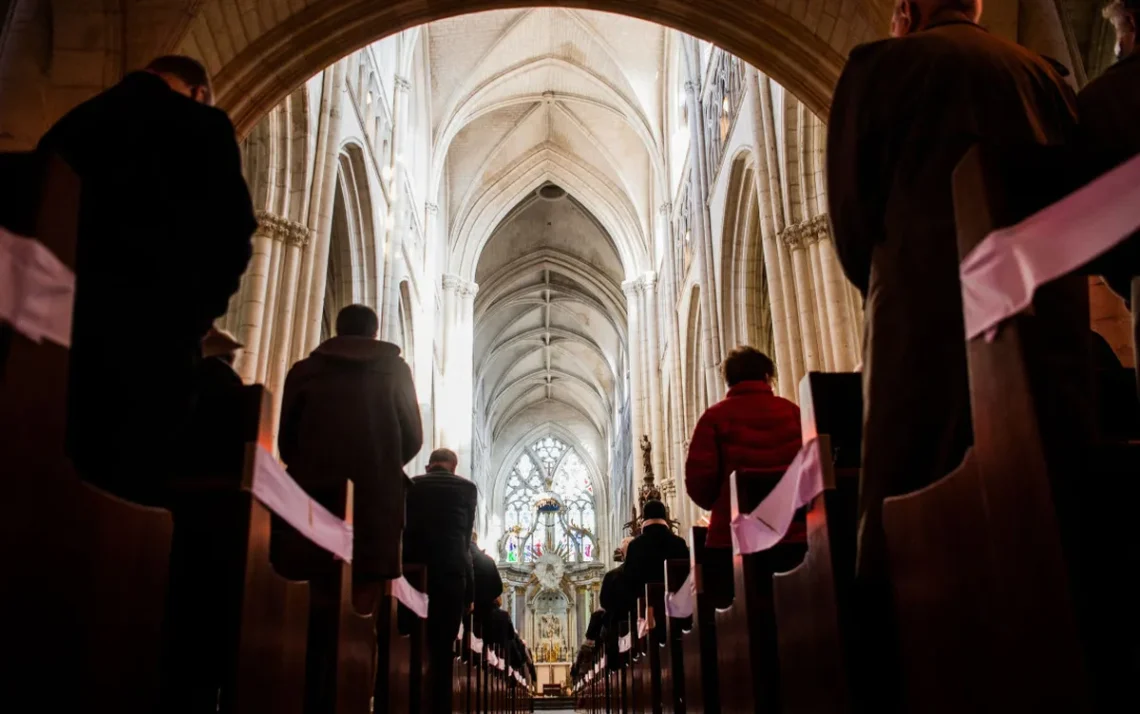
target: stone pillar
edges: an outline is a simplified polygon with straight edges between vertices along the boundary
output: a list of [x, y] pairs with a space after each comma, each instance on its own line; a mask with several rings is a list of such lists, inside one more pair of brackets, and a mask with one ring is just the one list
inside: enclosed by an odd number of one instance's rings
[[798, 385], [805, 372], [797, 295], [796, 277], [791, 257], [781, 237], [786, 225], [783, 198], [784, 192], [779, 161], [778, 142], [772, 106], [771, 85], [769, 78], [758, 74], [760, 112], [758, 122], [763, 129], [762, 157], [767, 167], [767, 196], [761, 195], [761, 205], [770, 209], [771, 225], [771, 246], [765, 241], [766, 265], [770, 253], [776, 270], [770, 270], [769, 279], [778, 272], [784, 307], [785, 324], [788, 336], [788, 354], [791, 373], [779, 377], [780, 393], [787, 398], [794, 400], [798, 399]]
[[774, 228], [772, 186], [769, 177], [769, 164], [766, 151], [767, 143], [763, 127], [763, 108], [760, 97], [762, 92], [770, 91], [767, 82], [761, 82], [759, 72], [750, 65], [746, 68], [748, 90], [750, 95], [754, 120], [751, 124], [756, 152], [756, 178], [755, 183], [760, 220], [761, 248], [762, 258], [768, 286], [770, 307], [772, 314], [774, 356], [777, 373], [777, 393], [785, 397], [793, 396], [799, 386], [794, 380], [794, 369], [790, 349], [788, 308], [783, 291], [783, 277], [775, 242], [778, 231]]
[[436, 412], [438, 421], [442, 424], [440, 446], [454, 450], [460, 458], [461, 469], [472, 468], [473, 444], [473, 343], [474, 299], [479, 286], [456, 275], [443, 275], [443, 282], [446, 317], [444, 336], [446, 350], [443, 377], [445, 387], [437, 396]]
[[701, 343], [706, 372], [706, 389], [709, 404], [715, 403], [723, 395], [723, 383], [718, 373], [722, 359], [720, 340], [720, 321], [712, 246], [711, 223], [708, 204], [708, 169], [706, 165], [705, 138], [703, 130], [703, 103], [700, 96], [700, 80], [699, 53], [695, 38], [685, 36], [684, 54], [687, 60], [688, 80], [685, 85], [690, 131], [690, 169], [692, 177], [691, 198], [693, 203], [692, 220], [696, 235], [696, 257], [700, 271], [699, 275], [702, 319]]
[[669, 412], [672, 436], [672, 443], [668, 444], [671, 466], [662, 483], [663, 493], [670, 498], [670, 505], [674, 513], [680, 514], [681, 500], [674, 498], [676, 491], [675, 484], [683, 480], [685, 454], [682, 444], [687, 437], [684, 417], [685, 405], [680, 324], [677, 309], [681, 287], [678, 283], [679, 268], [676, 264], [677, 251], [673, 248], [676, 238], [672, 231], [672, 204], [667, 202], [660, 207], [659, 211], [663, 221], [667, 245], [666, 260], [669, 289], [665, 299], [670, 335], [669, 366], [672, 386], [670, 403], [664, 406]]
[[300, 319], [297, 323], [299, 350], [294, 353], [297, 358], [303, 357], [312, 351], [319, 343], [323, 313], [332, 228], [332, 215], [336, 190], [341, 129], [341, 102], [344, 91], [345, 61], [341, 60], [333, 66], [329, 102], [328, 129], [325, 133], [325, 152], [317, 155], [319, 170], [322, 175], [318, 194], [315, 186], [310, 204], [309, 225], [316, 229], [316, 238], [311, 243], [306, 279], [307, 291], [303, 291], [298, 300]]
[[280, 290], [280, 270], [283, 252], [281, 242], [275, 240], [270, 243], [270, 257], [266, 298], [262, 329], [259, 344], [259, 351], [254, 382], [263, 383], [268, 379], [268, 368], [272, 351], [272, 344], [275, 325], [273, 317], [276, 313], [276, 307]]
[[823, 285], [823, 292], [828, 309], [833, 352], [835, 356], [835, 370], [840, 371], [851, 371], [860, 362], [856, 326], [852, 323], [853, 311], [851, 301], [851, 292], [847, 289], [849, 284], [839, 267], [834, 245], [830, 237], [829, 221], [825, 214], [812, 219], [813, 227], [817, 237]]
[[658, 333], [659, 308], [656, 289], [657, 277], [655, 273], [647, 273], [643, 279], [644, 311], [648, 372], [648, 389], [650, 422], [650, 437], [652, 445], [652, 464], [658, 484], [666, 478], [665, 461], [666, 446], [664, 436], [662, 408], [662, 393], [660, 375], [660, 344]]
[[260, 342], [266, 315], [266, 303], [270, 275], [269, 270], [273, 244], [272, 228], [266, 224], [266, 212], [257, 212], [258, 226], [253, 238], [253, 251], [249, 265], [243, 278], [245, 288], [242, 292], [243, 300], [238, 309], [239, 319], [236, 337], [245, 347], [238, 355], [235, 367], [245, 383], [250, 384], [256, 381], [257, 366], [261, 350]]
[[826, 298], [818, 233], [810, 222], [804, 228], [803, 240], [808, 257], [812, 280], [813, 308], [815, 312], [815, 322], [818, 336], [821, 368], [826, 371], [836, 371], [836, 358], [834, 351], [831, 326], [833, 321]]
[[[316, 273], [319, 269], [322, 279], [319, 306], [323, 306], [323, 293], [324, 277], [327, 271], [327, 246], [324, 253], [326, 259], [318, 264], [318, 244], [323, 238], [328, 241], [324, 227], [328, 226], [328, 235], [331, 235], [331, 208], [337, 168], [337, 146], [339, 142], [340, 104], [342, 93], [343, 67], [341, 73], [341, 83], [337, 83], [337, 68], [342, 62], [325, 70], [323, 79], [311, 184], [307, 187], [305, 203], [301, 214], [317, 235], [308, 245], [302, 256], [299, 273], [293, 356], [294, 361], [303, 358], [309, 353], [308, 329], [310, 324], [309, 316]], [[330, 185], [327, 192], [329, 199], [326, 222], [322, 220], [326, 182]], [[316, 325], [319, 339], [320, 317], [318, 313]]]
[[786, 228], [782, 237], [785, 245], [790, 255], [793, 268], [804, 363], [804, 373], [823, 369], [817, 340], [814, 311], [813, 283], [808, 254], [804, 240], [804, 232], [800, 224]]
[[384, 241], [384, 270], [381, 287], [383, 296], [380, 317], [382, 338], [393, 342], [398, 328], [398, 307], [400, 299], [398, 283], [395, 278], [397, 264], [402, 257], [404, 232], [409, 229], [408, 222], [403, 219], [406, 199], [404, 195], [403, 143], [407, 134], [405, 130], [406, 110], [411, 87], [410, 82], [397, 74], [394, 79], [394, 92], [392, 108], [392, 132], [389, 171], [390, 188], [389, 219], [386, 223], [386, 235]]
[[637, 278], [623, 282], [622, 287], [627, 299], [627, 350], [630, 378], [630, 410], [631, 438], [635, 452], [632, 456], [634, 484], [639, 484], [644, 477], [644, 468], [636, 447], [641, 435], [645, 433], [641, 405], [644, 389], [642, 375], [642, 336], [639, 301], [639, 294], [642, 282]]
[[291, 349], [294, 334], [296, 298], [301, 256], [311, 237], [311, 230], [305, 225], [282, 219], [279, 234], [283, 256], [278, 305], [274, 321], [274, 339], [266, 385], [273, 396], [271, 422], [274, 426], [274, 444], [286, 375], [293, 362]]

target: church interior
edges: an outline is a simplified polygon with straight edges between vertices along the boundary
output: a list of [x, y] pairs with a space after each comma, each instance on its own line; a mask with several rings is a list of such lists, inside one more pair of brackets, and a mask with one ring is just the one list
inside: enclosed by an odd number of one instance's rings
[[[6, 612], [28, 621], [0, 638], [5, 653], [1, 689], [14, 700], [21, 680], [74, 682], [67, 699], [102, 712], [431, 712], [425, 632], [401, 620], [414, 609], [391, 584], [374, 616], [351, 611], [352, 565], [337, 559], [334, 605], [320, 611], [339, 652], [327, 703], [311, 701], [319, 592], [272, 569], [270, 537], [282, 515], [256, 483], [262, 470], [278, 471], [290, 370], [336, 334], [342, 309], [364, 304], [378, 315], [378, 339], [397, 345], [411, 375], [423, 442], [404, 470], [412, 477], [445, 448], [478, 491], [472, 530], [503, 581], [500, 607], [528, 651], [532, 672], [479, 638], [467, 613], [456, 644], [451, 713], [490, 714], [560, 708], [600, 714], [897, 711], [1104, 711], [1137, 680], [1136, 618], [1121, 615], [1116, 645], [1086, 599], [1134, 611], [1135, 587], [1122, 585], [1140, 544], [1121, 522], [1071, 534], [1066, 519], [1088, 523], [1095, 508], [1056, 475], [1100, 469], [1111, 484], [1098, 509], [1136, 492], [1136, 442], [1078, 457], [1053, 445], [1071, 431], [1031, 349], [1042, 336], [1012, 317], [994, 342], [978, 337], [968, 347], [975, 447], [952, 476], [908, 495], [891, 494], [882, 510], [891, 572], [877, 605], [854, 583], [863, 405], [859, 374], [871, 357], [864, 296], [846, 275], [829, 198], [829, 119], [837, 84], [854, 47], [888, 37], [892, 0], [577, 0], [540, 6], [518, 0], [107, 0], [0, 0], [0, 153], [29, 152], [61, 116], [163, 54], [197, 59], [211, 76], [214, 104], [232, 120], [255, 220], [249, 262], [216, 325], [241, 345], [232, 366], [250, 394], [233, 412], [241, 437], [206, 454], [210, 478], [176, 509], [137, 505], [84, 488], [62, 452], [68, 349], [11, 333], [0, 341], [0, 461], [16, 496], [1, 510], [0, 561], [15, 569], [0, 590]], [[753, 554], [737, 546], [726, 600], [700, 576], [709, 513], [686, 492], [686, 466], [697, 421], [728, 394], [724, 365], [745, 344], [771, 357], [773, 394], [797, 404], [819, 487], [793, 507], [807, 534], [792, 568], [781, 565], [786, 542]], [[986, 0], [982, 26], [1064, 66], [1066, 86], [1076, 93], [1112, 66], [1115, 37], [1098, 1]], [[642, 533], [646, 501], [664, 502], [668, 528], [690, 542], [692, 562], [666, 561], [663, 582], [648, 584], [608, 650], [588, 632], [608, 573], [623, 560], [628, 537]], [[1098, 275], [1060, 276], [1037, 294], [1077, 296], [1085, 329], [1097, 332], [1127, 372], [1135, 368], [1130, 310]], [[183, 660], [170, 652], [177, 590], [218, 601], [190, 622], [225, 621]], [[220, 662], [200, 669], [217, 706], [169, 708], [170, 662]], [[776, 490], [737, 471], [730, 484], [733, 526]], [[125, 314], [105, 316], [132, 360], [148, 360], [147, 327]], [[993, 206], [958, 225], [959, 243], [970, 228], [1008, 226]], [[67, 211], [64, 200], [38, 214], [45, 245]], [[429, 575], [405, 565], [404, 585], [426, 593]], [[330, 521], [352, 535], [351, 489], [346, 510]], [[53, 553], [75, 570], [55, 584]], [[1071, 543], [1114, 542], [1093, 557]], [[989, 487], [988, 470], [1021, 474]], [[74, 266], [74, 238], [57, 256]]]

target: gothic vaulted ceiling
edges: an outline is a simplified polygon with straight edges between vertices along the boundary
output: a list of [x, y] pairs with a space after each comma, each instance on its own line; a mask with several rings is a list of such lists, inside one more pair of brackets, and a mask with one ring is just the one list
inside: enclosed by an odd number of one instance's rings
[[623, 280], [648, 270], [652, 211], [665, 193], [664, 119], [670, 38], [663, 27], [618, 15], [553, 8], [491, 12], [432, 23], [427, 29], [432, 83], [431, 108], [435, 154], [432, 179], [446, 208], [453, 272], [474, 280], [481, 286], [476, 302], [475, 379], [484, 428], [493, 444], [520, 415], [529, 426], [544, 420], [574, 420], [604, 441], [613, 420], [626, 337]]

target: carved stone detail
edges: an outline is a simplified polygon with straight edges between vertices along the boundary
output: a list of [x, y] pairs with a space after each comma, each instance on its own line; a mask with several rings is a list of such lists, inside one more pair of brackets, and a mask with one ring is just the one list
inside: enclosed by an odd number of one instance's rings
[[264, 236], [291, 245], [302, 247], [308, 244], [313, 234], [313, 230], [303, 224], [266, 211], [258, 211], [255, 215], [258, 224], [256, 235]]
[[780, 239], [792, 250], [809, 246], [822, 240], [827, 240], [830, 236], [830, 225], [828, 215], [822, 214], [805, 221], [788, 227], [780, 234]]

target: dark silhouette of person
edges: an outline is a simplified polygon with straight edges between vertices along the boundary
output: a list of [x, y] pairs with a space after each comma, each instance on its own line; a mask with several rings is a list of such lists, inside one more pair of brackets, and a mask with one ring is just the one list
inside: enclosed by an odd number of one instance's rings
[[[1140, 0], [1115, 0], [1105, 10], [1105, 15], [1112, 23], [1115, 31], [1118, 62], [1084, 87], [1078, 96], [1080, 148], [1089, 165], [1089, 177], [1093, 178], [1140, 154], [1140, 50], [1137, 46], [1137, 35], [1140, 24]], [[1125, 300], [1132, 312], [1133, 360], [1137, 368], [1137, 390], [1140, 394], [1140, 271], [1140, 235], [1135, 235], [1094, 262], [1092, 271], [1102, 273], [1108, 286]]]
[[951, 175], [966, 151], [980, 141], [1008, 145], [1062, 145], [1074, 139], [1076, 126], [1075, 97], [1048, 61], [1031, 51], [986, 32], [978, 23], [982, 5], [968, 0], [899, 0], [892, 19], [892, 38], [854, 48], [835, 91], [828, 128], [828, 196], [836, 248], [845, 274], [865, 297], [864, 385], [865, 425], [859, 504], [858, 570], [861, 576], [882, 578], [886, 566], [881, 521], [883, 499], [923, 488], [958, 467], [972, 441], [964, 329]]
[[[688, 546], [685, 540], [672, 532], [665, 505], [659, 500], [648, 500], [643, 507], [641, 533], [630, 542], [625, 558], [624, 567], [634, 599], [644, 598], [647, 583], [664, 583], [665, 573], [665, 562], [670, 559], [689, 559], [690, 555]], [[658, 613], [656, 624], [659, 635], [664, 636], [666, 619], [663, 613]]]
[[473, 531], [469, 548], [472, 561], [474, 579], [473, 600], [473, 609], [474, 615], [480, 622], [494, 607], [494, 603], [503, 593], [503, 583], [497, 566], [494, 559], [479, 549], [477, 542], [477, 536]]
[[443, 714], [451, 711], [453, 648], [463, 616], [471, 606], [475, 585], [471, 549], [471, 536], [474, 523], [478, 493], [474, 483], [455, 474], [458, 463], [457, 455], [449, 449], [437, 449], [431, 453], [425, 474], [414, 477], [407, 498], [407, 520], [403, 545], [404, 562], [424, 564], [427, 568], [429, 605], [427, 625], [431, 711]]
[[[200, 342], [216, 318], [224, 314], [252, 253], [251, 236], [257, 224], [241, 168], [241, 159], [232, 124], [224, 112], [213, 107], [210, 80], [202, 65], [188, 57], [170, 56], [154, 60], [143, 70], [128, 74], [119, 83], [71, 110], [46, 133], [36, 149], [42, 162], [56, 154], [74, 170], [82, 185], [76, 260], [76, 284], [68, 393], [67, 450], [82, 478], [122, 497], [143, 503], [163, 504], [172, 461], [163, 455], [181, 451], [189, 437]], [[145, 326], [147, 350], [127, 357], [117, 331], [107, 327], [108, 315], [130, 315], [134, 324]]]
[[[278, 440], [280, 455], [292, 477], [312, 498], [341, 517], [344, 513], [343, 497], [346, 480], [353, 483], [353, 573], [355, 605], [359, 612], [373, 612], [386, 582], [402, 575], [401, 541], [404, 528], [405, 494], [410, 482], [403, 469], [422, 447], [422, 427], [412, 376], [396, 345], [376, 339], [379, 323], [376, 313], [364, 305], [350, 305], [342, 309], [336, 318], [336, 335], [320, 344], [309, 357], [294, 364], [285, 382]], [[330, 562], [328, 556], [279, 520], [275, 520], [274, 541], [275, 563], [284, 576], [306, 578], [304, 569]]]

